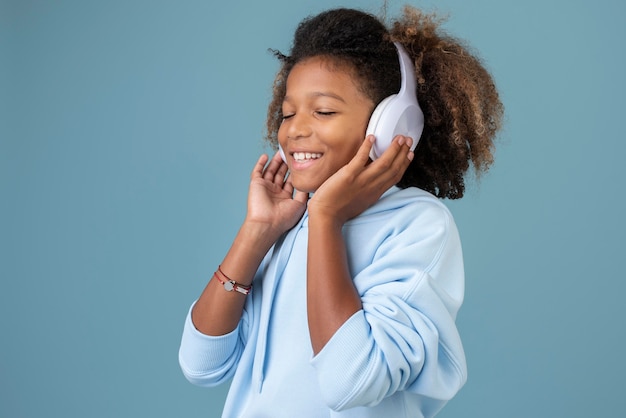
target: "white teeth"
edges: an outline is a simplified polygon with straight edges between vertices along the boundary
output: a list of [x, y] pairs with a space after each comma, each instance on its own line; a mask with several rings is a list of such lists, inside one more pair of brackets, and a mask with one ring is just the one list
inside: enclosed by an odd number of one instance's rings
[[293, 154], [293, 158], [298, 162], [302, 162], [310, 160], [312, 160], [320, 158], [322, 154], [320, 153], [300, 152], [296, 152], [294, 153]]

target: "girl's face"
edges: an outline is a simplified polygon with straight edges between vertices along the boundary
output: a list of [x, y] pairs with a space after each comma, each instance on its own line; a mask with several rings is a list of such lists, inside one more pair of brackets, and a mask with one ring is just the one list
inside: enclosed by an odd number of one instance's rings
[[359, 89], [352, 73], [346, 65], [336, 65], [321, 57], [312, 57], [300, 62], [293, 67], [287, 79], [285, 96], [282, 107], [283, 120], [278, 132], [278, 140], [285, 154], [290, 172], [290, 180], [296, 189], [305, 192], [313, 192], [325, 181], [353, 158], [364, 139], [368, 121], [375, 104]]

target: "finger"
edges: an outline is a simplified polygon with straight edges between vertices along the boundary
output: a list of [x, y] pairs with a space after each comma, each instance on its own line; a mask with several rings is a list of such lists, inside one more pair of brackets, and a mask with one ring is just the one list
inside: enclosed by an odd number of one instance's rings
[[257, 161], [252, 171], [251, 175], [251, 179], [257, 178], [261, 178], [263, 174], [263, 170], [269, 158], [266, 154], [262, 154]]
[[401, 135], [397, 135], [393, 140], [389, 148], [394, 155], [401, 152], [409, 150], [413, 140], [409, 137]]
[[294, 188], [291, 182], [289, 181], [287, 179], [282, 187], [283, 190], [287, 192], [291, 195], [293, 195]]
[[295, 197], [294, 195], [294, 200], [295, 200], [305, 205], [309, 198], [309, 194], [306, 192], [304, 192], [296, 190]]
[[355, 156], [349, 164], [354, 164], [359, 167], [363, 167], [367, 165], [369, 161], [369, 155], [373, 145], [376, 139], [374, 135], [368, 135], [360, 146]]
[[276, 153], [265, 168], [263, 175], [263, 178], [270, 181], [273, 181], [276, 174], [278, 170], [283, 162], [281, 157], [279, 153]]
[[281, 159], [281, 164], [274, 178], [274, 183], [275, 183], [281, 186], [285, 183], [288, 167], [286, 163], [282, 162], [282, 160]]
[[410, 149], [413, 140], [409, 137], [398, 135], [392, 142], [392, 147], [394, 156], [393, 157], [394, 160], [411, 159], [412, 157]]
[[386, 186], [390, 181], [395, 184], [399, 181], [410, 163], [414, 154], [410, 151], [410, 146], [412, 142], [411, 138], [398, 135], [400, 136], [396, 136], [386, 151], [375, 161], [368, 167], [369, 173], [375, 177], [371, 180]]
[[273, 155], [272, 160], [276, 160], [277, 162], [283, 164], [281, 163], [285, 163], [284, 162], [280, 153], [281, 152], [277, 152]]
[[400, 180], [412, 160], [414, 155], [410, 148], [413, 140], [410, 137], [400, 136], [393, 140], [391, 157], [392, 157], [390, 169], [388, 171], [391, 176], [396, 182]]
[[387, 150], [382, 154], [381, 159], [390, 161], [400, 160], [404, 158], [410, 160], [412, 157], [410, 149], [413, 140], [409, 137], [398, 135], [393, 140], [391, 144]]

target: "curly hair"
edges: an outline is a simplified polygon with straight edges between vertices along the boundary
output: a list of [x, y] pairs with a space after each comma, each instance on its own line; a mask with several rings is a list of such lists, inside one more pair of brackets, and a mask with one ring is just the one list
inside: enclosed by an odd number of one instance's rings
[[465, 193], [465, 176], [471, 164], [477, 174], [487, 171], [493, 162], [494, 140], [500, 128], [504, 111], [493, 79], [480, 60], [463, 42], [442, 32], [440, 26], [442, 20], [431, 14], [427, 14], [407, 5], [401, 17], [391, 23], [389, 30], [381, 20], [370, 14], [352, 9], [332, 9], [302, 21], [296, 30], [290, 56], [274, 51], [282, 64], [273, 84], [273, 97], [267, 110], [266, 138], [276, 149], [278, 130], [282, 121], [282, 102], [286, 93], [286, 81], [291, 70], [299, 61], [316, 56], [324, 56], [341, 65], [346, 64], [353, 72], [364, 94], [377, 104], [390, 95], [397, 93], [400, 87], [400, 69], [394, 42], [401, 42], [415, 63], [418, 101], [424, 113], [424, 130], [417, 146], [413, 160], [397, 185], [402, 188], [413, 186], [430, 192], [440, 198], [459, 199]]

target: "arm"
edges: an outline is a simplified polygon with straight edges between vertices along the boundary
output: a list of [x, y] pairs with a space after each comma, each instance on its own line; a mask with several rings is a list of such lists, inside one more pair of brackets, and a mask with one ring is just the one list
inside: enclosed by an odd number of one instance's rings
[[[287, 168], [277, 153], [267, 165], [268, 158], [265, 154], [258, 160], [252, 173], [248, 201], [248, 208], [245, 220], [221, 265], [221, 270], [231, 279], [243, 285], [250, 285], [254, 275], [266, 253], [280, 236], [297, 222], [305, 211], [308, 194], [297, 192], [293, 197], [293, 187], [289, 181], [285, 179]], [[226, 292], [220, 282], [214, 279], [209, 281], [192, 310], [192, 321], [197, 330], [204, 334], [217, 336], [227, 334], [235, 329], [241, 317], [246, 296], [238, 292]]]
[[[264, 155], [257, 162], [251, 176], [247, 215], [231, 247], [221, 265], [221, 269], [232, 279], [244, 285], [250, 284], [264, 256], [281, 234], [293, 226], [303, 214], [308, 195], [296, 192], [293, 196], [293, 188], [289, 181], [285, 179], [287, 168], [278, 155], [268, 163], [268, 157]], [[184, 375], [190, 382], [202, 386], [211, 386], [219, 384], [232, 376], [243, 350], [242, 331], [236, 332], [237, 328], [243, 317], [246, 296], [238, 292], [226, 292], [219, 280], [211, 279], [188, 315], [185, 324], [179, 354], [179, 362]]]
[[353, 315], [361, 309], [361, 299], [354, 286], [348, 267], [346, 248], [342, 234], [342, 228], [345, 222], [361, 213], [378, 200], [387, 189], [398, 182], [414, 155], [409, 149], [410, 139], [400, 136], [394, 140], [383, 156], [368, 165], [368, 157], [373, 141], [373, 137], [368, 137], [360, 148], [353, 160], [325, 182], [316, 192], [309, 205], [309, 235], [307, 261], [307, 308], [310, 336], [314, 354], [318, 354], [339, 328]]
[[398, 396], [420, 402], [426, 417], [438, 409], [460, 389], [466, 378], [465, 360], [455, 321], [456, 314], [463, 298], [463, 263], [460, 243], [453, 219], [445, 207], [431, 195], [412, 189], [395, 192], [364, 219], [349, 223], [344, 229], [344, 236], [348, 245], [349, 262], [354, 284], [361, 298], [362, 308], [346, 321], [314, 358], [312, 364], [316, 371], [323, 397], [330, 408], [338, 410], [359, 406], [370, 406], [399, 401], [387, 398]]

